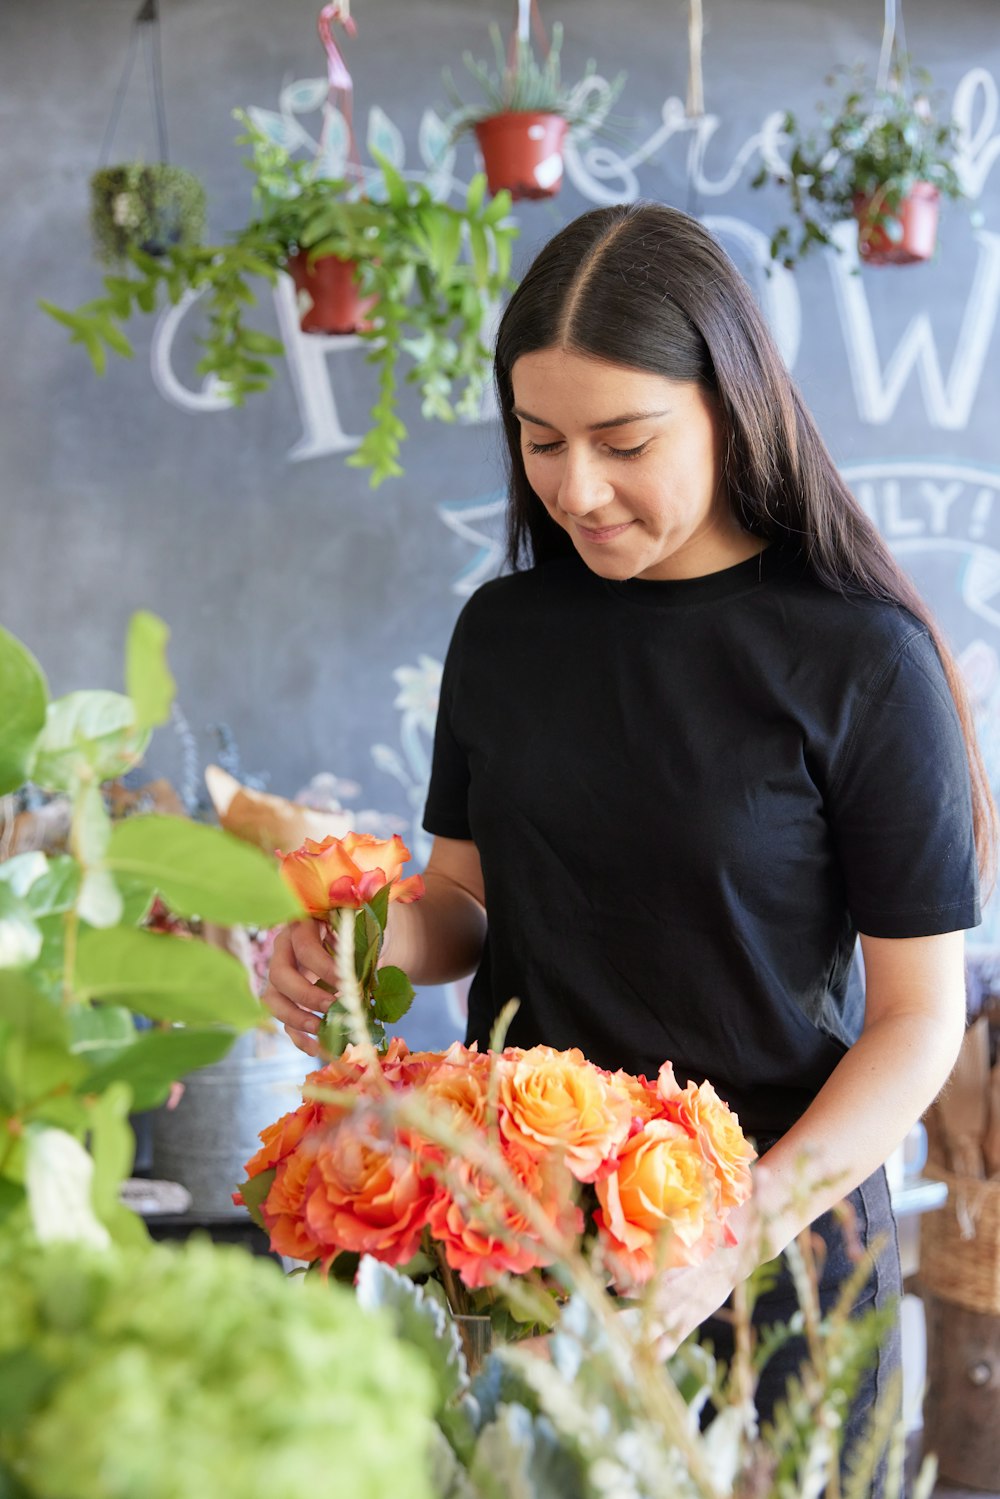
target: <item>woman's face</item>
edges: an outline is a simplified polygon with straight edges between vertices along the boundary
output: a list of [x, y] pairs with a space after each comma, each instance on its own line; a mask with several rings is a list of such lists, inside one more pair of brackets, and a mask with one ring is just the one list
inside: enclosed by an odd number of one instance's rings
[[567, 532], [589, 569], [606, 578], [683, 579], [718, 571], [756, 554], [764, 543], [740, 528], [730, 510], [721, 476], [721, 430], [714, 399], [695, 383], [676, 381], [556, 347], [521, 356], [511, 368], [515, 411], [521, 425], [521, 449], [529, 483], [554, 521]]

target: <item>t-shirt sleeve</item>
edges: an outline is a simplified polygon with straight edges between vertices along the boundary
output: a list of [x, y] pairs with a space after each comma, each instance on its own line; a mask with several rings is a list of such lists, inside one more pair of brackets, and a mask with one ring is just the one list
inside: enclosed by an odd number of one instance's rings
[[855, 716], [828, 794], [831, 823], [846, 884], [848, 908], [859, 931], [875, 937], [891, 938], [930, 935], [973, 927], [981, 921], [967, 754], [957, 712], [937, 651], [926, 632], [917, 629], [897, 646], [873, 681]]
[[454, 703], [461, 663], [464, 613], [457, 622], [447, 654], [443, 672], [433, 748], [430, 780], [423, 821], [423, 828], [432, 835], [466, 840], [471, 838], [468, 813], [469, 769], [467, 754], [456, 736], [453, 724]]

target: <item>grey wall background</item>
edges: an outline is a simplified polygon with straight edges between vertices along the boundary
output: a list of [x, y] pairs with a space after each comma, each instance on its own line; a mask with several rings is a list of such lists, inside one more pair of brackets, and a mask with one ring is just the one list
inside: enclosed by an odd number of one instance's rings
[[[491, 421], [456, 429], [421, 423], [414, 405], [405, 476], [374, 491], [336, 452], [298, 458], [311, 430], [314, 448], [330, 447], [331, 423], [308, 419], [308, 403], [334, 400], [344, 432], [360, 432], [373, 383], [357, 349], [297, 350], [267, 393], [239, 410], [207, 410], [195, 370], [197, 309], [182, 318], [172, 342], [153, 319], [134, 323], [135, 361], [115, 361], [102, 381], [35, 304], [39, 296], [72, 308], [100, 289], [87, 235], [87, 193], [138, 0], [0, 0], [0, 352], [0, 619], [37, 653], [55, 691], [120, 684], [125, 623], [138, 606], [157, 610], [172, 627], [171, 659], [191, 737], [160, 731], [148, 765], [181, 786], [219, 754], [218, 724], [228, 726], [244, 773], [289, 796], [323, 771], [356, 785], [339, 791], [346, 804], [402, 831], [422, 855], [419, 816], [439, 664], [465, 592], [496, 570], [501, 507], [498, 427]], [[580, 147], [557, 200], [516, 206], [519, 266], [563, 223], [596, 202], [639, 196], [667, 200], [706, 219], [751, 279], [837, 460], [942, 618], [976, 694], [985, 747], [1000, 786], [1000, 522], [998, 306], [1000, 302], [1000, 20], [994, 0], [905, 0], [907, 45], [948, 98], [963, 129], [963, 169], [972, 204], [944, 206], [939, 258], [929, 266], [851, 272], [852, 255], [820, 254], [792, 276], [764, 274], [765, 244], [784, 207], [779, 194], [749, 190], [770, 121], [788, 107], [808, 116], [833, 63], [877, 62], [883, 8], [879, 0], [706, 0], [706, 121], [694, 132], [676, 118], [687, 80], [685, 0], [545, 0], [544, 19], [565, 22], [564, 72], [574, 78], [592, 56], [607, 77], [625, 68], [628, 140]], [[204, 177], [213, 237], [240, 226], [250, 205], [250, 181], [234, 144], [236, 106], [277, 111], [284, 86], [325, 74], [313, 0], [161, 0], [163, 62], [172, 159]], [[373, 107], [396, 126], [408, 170], [423, 171], [417, 140], [424, 109], [447, 106], [439, 69], [486, 50], [488, 21], [511, 25], [514, 4], [498, 0], [354, 0], [359, 38], [346, 44], [362, 138]], [[113, 155], [153, 155], [148, 94], [137, 66]], [[416, 1043], [435, 1044], [459, 1030], [459, 995], [426, 994], [406, 1030]], [[973, 945], [981, 956], [1000, 945], [1000, 919], [992, 913]], [[465, 183], [474, 168], [473, 147], [462, 145], [453, 171]], [[279, 332], [278, 308], [263, 287], [265, 326]]]

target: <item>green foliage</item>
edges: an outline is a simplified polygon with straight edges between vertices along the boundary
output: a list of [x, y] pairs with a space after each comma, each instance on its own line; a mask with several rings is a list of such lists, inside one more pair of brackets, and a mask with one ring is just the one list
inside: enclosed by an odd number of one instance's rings
[[245, 924], [267, 927], [291, 920], [300, 914], [300, 905], [277, 874], [274, 861], [258, 849], [221, 830], [176, 817], [153, 815], [121, 821], [111, 832], [105, 859], [111, 871], [129, 875], [158, 891], [175, 915], [226, 925]]
[[394, 1337], [384, 1316], [360, 1310], [350, 1290], [309, 1278], [290, 1286], [275, 1263], [197, 1240], [180, 1249], [157, 1246], [137, 1251], [88, 1251], [78, 1245], [50, 1246], [39, 1251], [0, 1245], [0, 1465], [36, 1499], [189, 1499], [198, 1494], [238, 1499], [301, 1499], [302, 1494], [335, 1492], [338, 1499], [432, 1499], [428, 1471], [435, 1395], [432, 1378], [418, 1354]]
[[[895, 1312], [872, 1307], [852, 1316], [852, 1304], [872, 1265], [864, 1257], [832, 1312], [820, 1314], [815, 1264], [793, 1244], [790, 1252], [802, 1306], [785, 1336], [806, 1330], [809, 1353], [769, 1426], [759, 1433], [752, 1408], [753, 1374], [747, 1399], [746, 1371], [717, 1364], [709, 1349], [689, 1338], [665, 1367], [645, 1339], [641, 1316], [617, 1312], [602, 1283], [581, 1263], [565, 1266], [574, 1293], [549, 1341], [549, 1359], [500, 1346], [472, 1381], [456, 1352], [456, 1334], [444, 1311], [405, 1275], [364, 1258], [356, 1278], [362, 1303], [390, 1311], [399, 1337], [424, 1353], [434, 1374], [440, 1441], [433, 1453], [436, 1493], [458, 1499], [600, 1499], [612, 1492], [633, 1499], [717, 1499], [732, 1493], [774, 1499], [841, 1490], [836, 1479], [843, 1457], [848, 1499], [868, 1499], [878, 1458], [889, 1448], [891, 1457], [885, 1499], [901, 1499], [903, 1434], [897, 1392], [889, 1390], [873, 1409], [868, 1432], [850, 1453], [841, 1454], [844, 1415], [862, 1371], [871, 1362]], [[437, 1354], [427, 1341], [439, 1339]]]
[[[219, 948], [178, 936], [137, 930], [134, 923], [159, 891], [177, 911], [225, 924], [271, 925], [299, 914], [299, 907], [267, 856], [217, 830], [166, 817], [135, 817], [113, 827], [100, 784], [137, 766], [153, 726], [169, 717], [173, 683], [164, 656], [167, 627], [152, 615], [139, 614], [130, 625], [125, 666], [129, 693], [78, 691], [49, 704], [41, 671], [14, 638], [0, 631], [0, 705], [20, 689], [31, 710], [0, 717], [0, 765], [30, 773], [37, 784], [65, 795], [72, 805], [70, 853], [51, 858], [33, 851], [0, 863], [0, 1223], [16, 1223], [26, 1218], [24, 1141], [46, 1140], [38, 1160], [57, 1161], [67, 1180], [82, 1157], [79, 1142], [90, 1142], [89, 1215], [123, 1244], [141, 1232], [139, 1221], [118, 1204], [118, 1186], [130, 1169], [133, 1144], [127, 1113], [162, 1103], [172, 1082], [192, 1068], [218, 1061], [237, 1034], [265, 1017], [241, 963]], [[47, 1190], [46, 1221], [58, 1214], [59, 1190]], [[160, 1023], [151, 1033], [137, 1028], [132, 1012]]]
[[957, 149], [957, 128], [953, 122], [939, 119], [929, 90], [930, 76], [921, 71], [916, 76], [921, 91], [914, 95], [899, 71], [893, 73], [886, 88], [877, 89], [859, 64], [851, 69], [838, 69], [825, 80], [832, 89], [846, 76], [840, 99], [821, 102], [819, 129], [804, 130], [790, 112], [783, 122], [789, 149], [787, 166], [778, 172], [763, 166], [750, 185], [759, 188], [772, 181], [788, 191], [797, 228], [785, 223], [776, 230], [771, 241], [771, 256], [789, 269], [815, 246], [832, 244], [831, 230], [864, 203], [866, 221], [896, 241], [901, 235], [898, 210], [917, 182], [928, 182], [950, 199], [964, 194], [953, 162]]
[[534, 112], [558, 115], [565, 119], [570, 129], [594, 131], [604, 123], [625, 82], [623, 72], [608, 84], [595, 76], [595, 61], [588, 61], [582, 80], [571, 86], [561, 80], [561, 50], [564, 31], [560, 22], [553, 25], [550, 49], [544, 63], [536, 58], [530, 39], [514, 38], [512, 58], [508, 57], [499, 27], [494, 23], [489, 27], [494, 56], [491, 63], [478, 61], [468, 50], [462, 55], [466, 67], [486, 97], [481, 105], [464, 106], [449, 69], [444, 72], [444, 80], [456, 111], [447, 123], [454, 138], [486, 118], [509, 112]]
[[166, 661], [166, 648], [170, 632], [162, 620], [147, 611], [138, 611], [130, 621], [126, 644], [126, 690], [136, 707], [137, 721], [142, 728], [153, 728], [169, 721], [176, 686]]
[[405, 380], [420, 387], [423, 416], [448, 421], [477, 412], [491, 363], [484, 338], [489, 307], [510, 287], [511, 244], [517, 229], [503, 223], [511, 205], [507, 194], [459, 208], [435, 200], [426, 185], [403, 178], [383, 157], [377, 157], [381, 180], [378, 192], [363, 198], [356, 183], [319, 176], [319, 163], [297, 160], [266, 136], [243, 111], [239, 113], [255, 179], [255, 217], [225, 245], [175, 245], [159, 257], [131, 247], [125, 271], [104, 277], [104, 295], [71, 312], [42, 301], [39, 306], [70, 330], [72, 341], [84, 345], [98, 374], [105, 369], [107, 350], [129, 358], [132, 350], [123, 328], [135, 314], [152, 312], [166, 300], [175, 305], [186, 291], [203, 292], [208, 323], [198, 373], [216, 377], [235, 404], [268, 387], [284, 345], [245, 321], [257, 298], [250, 283], [262, 279], [273, 284], [291, 255], [304, 251], [312, 260], [329, 255], [356, 262], [360, 295], [375, 299], [368, 323], [358, 331], [378, 372], [378, 395], [371, 412], [371, 426], [348, 462], [370, 470], [372, 486], [402, 471], [398, 455], [407, 431], [397, 412], [401, 357], [413, 356]]
[[99, 169], [91, 178], [91, 227], [95, 250], [99, 259], [110, 264], [123, 261], [133, 247], [151, 255], [160, 254], [176, 245], [197, 245], [203, 237], [205, 228], [206, 198], [203, 186], [193, 174], [179, 167], [164, 163], [144, 164], [139, 162]]
[[48, 695], [46, 681], [38, 664], [28, 650], [8, 632], [0, 628], [0, 723], [3, 727], [0, 737], [0, 796], [16, 789], [28, 778], [31, 757], [37, 738], [44, 725]]

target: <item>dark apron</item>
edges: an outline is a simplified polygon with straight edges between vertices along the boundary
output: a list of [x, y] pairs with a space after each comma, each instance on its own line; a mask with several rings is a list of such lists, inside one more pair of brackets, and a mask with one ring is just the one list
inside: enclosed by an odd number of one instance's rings
[[[884, 1399], [893, 1378], [899, 1379], [902, 1365], [898, 1308], [903, 1293], [897, 1235], [884, 1168], [878, 1170], [844, 1198], [856, 1215], [856, 1234], [865, 1248], [880, 1236], [884, 1239], [869, 1279], [855, 1302], [854, 1310], [860, 1314], [872, 1306], [897, 1308], [897, 1313], [880, 1346], [878, 1357], [863, 1373], [846, 1425], [841, 1468], [857, 1443], [863, 1440], [875, 1404]], [[833, 1211], [824, 1214], [811, 1225], [828, 1247], [819, 1287], [820, 1304], [825, 1314], [835, 1305], [842, 1285], [854, 1268], [843, 1229]], [[761, 1424], [770, 1421], [775, 1404], [783, 1397], [789, 1377], [797, 1372], [807, 1353], [804, 1338], [793, 1338], [775, 1353], [761, 1373], [756, 1399]], [[760, 1296], [754, 1309], [753, 1322], [756, 1327], [787, 1323], [800, 1305], [785, 1260], [775, 1287]], [[730, 1363], [733, 1353], [733, 1333], [729, 1323], [713, 1315], [699, 1328], [699, 1340], [713, 1345], [716, 1357]], [[871, 1491], [872, 1499], [879, 1499], [884, 1487], [886, 1463], [883, 1457]], [[774, 1141], [763, 1139], [757, 1142], [761, 1155]]]

